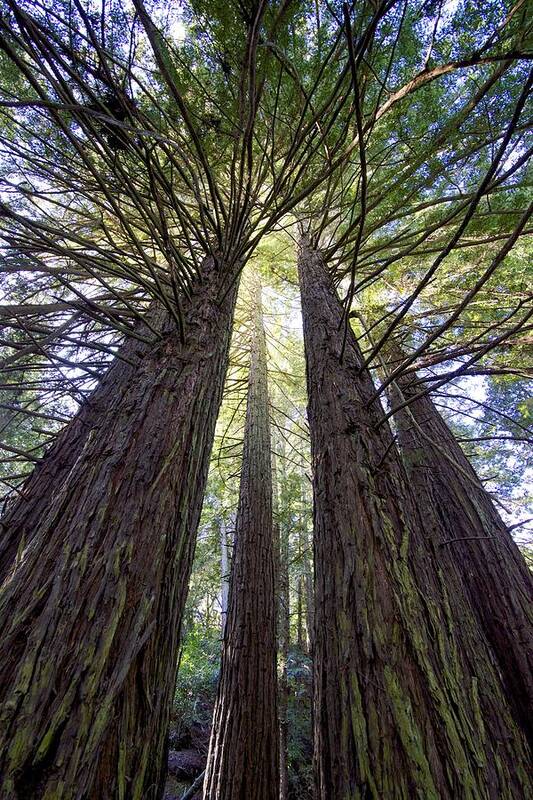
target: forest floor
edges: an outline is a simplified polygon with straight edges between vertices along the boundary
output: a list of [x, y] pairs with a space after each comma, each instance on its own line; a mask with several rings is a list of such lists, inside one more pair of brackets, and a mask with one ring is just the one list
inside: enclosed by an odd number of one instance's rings
[[[175, 726], [175, 720], [170, 729], [170, 747], [168, 755], [168, 775], [165, 790], [164, 800], [179, 800], [206, 766], [210, 732], [210, 726], [196, 720], [191, 726]], [[201, 800], [202, 794], [201, 788], [190, 800]]]

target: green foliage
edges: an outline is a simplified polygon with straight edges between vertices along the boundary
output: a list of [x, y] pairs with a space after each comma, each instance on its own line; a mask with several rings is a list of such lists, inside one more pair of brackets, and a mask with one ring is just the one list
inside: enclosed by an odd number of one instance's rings
[[215, 699], [220, 665], [220, 630], [199, 625], [194, 625], [188, 629], [184, 637], [181, 649], [173, 712], [175, 727], [173, 735], [179, 740], [194, 726], [209, 727]]
[[311, 709], [312, 703], [312, 662], [309, 656], [299, 651], [296, 647], [292, 647], [288, 654], [287, 667], [288, 691], [288, 761], [290, 796], [296, 800], [310, 800], [313, 796], [312, 747]]

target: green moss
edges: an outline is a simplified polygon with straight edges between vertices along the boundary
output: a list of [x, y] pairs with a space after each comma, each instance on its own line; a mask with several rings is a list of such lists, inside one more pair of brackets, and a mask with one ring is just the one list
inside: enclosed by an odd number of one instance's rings
[[[429, 690], [434, 708], [449, 745], [449, 757], [456, 780], [460, 780], [464, 800], [481, 800], [486, 794], [480, 790], [478, 776], [473, 774], [472, 756], [475, 761], [475, 767], [481, 768], [486, 762], [483, 747], [477, 736], [473, 720], [469, 718], [470, 696], [462, 689], [469, 685], [469, 677], [462, 674], [455, 649], [451, 613], [445, 593], [443, 604], [450, 634], [448, 642], [442, 629], [442, 622], [438, 607], [428, 598], [421, 595], [405, 559], [400, 557], [392, 566], [401, 592], [397, 597], [404, 621], [404, 629], [407, 635], [419, 668]], [[434, 648], [429, 652], [427, 636], [428, 624], [439, 636], [438, 650]], [[439, 660], [437, 667], [439, 677], [437, 681], [433, 661], [436, 655]], [[405, 723], [405, 719], [400, 714], [396, 724]], [[416, 737], [411, 743], [411, 748], [416, 741]], [[403, 707], [396, 704], [397, 709]]]
[[42, 800], [61, 800], [61, 798], [64, 798], [65, 785], [63, 781], [61, 781], [56, 784], [47, 787], [45, 795], [42, 798]]
[[149, 750], [147, 746], [145, 746], [142, 752], [140, 762], [135, 774], [135, 781], [132, 790], [132, 800], [142, 800], [145, 796], [145, 775], [148, 763]]
[[125, 800], [126, 796], [126, 766], [127, 746], [125, 737], [121, 735], [119, 742], [119, 754], [117, 766], [117, 782], [118, 800]]
[[384, 677], [388, 694], [391, 701], [395, 722], [401, 742], [408, 759], [414, 767], [412, 771], [412, 778], [417, 787], [417, 793], [421, 800], [439, 800], [439, 794], [435, 786], [429, 763], [424, 752], [424, 743], [413, 715], [410, 700], [405, 697], [395, 674], [393, 670], [385, 665], [384, 672]]
[[[377, 799], [381, 797], [376, 785], [369, 758], [369, 749], [365, 715], [363, 711], [362, 697], [357, 676], [352, 671], [349, 687], [349, 700], [350, 718], [353, 740], [357, 743], [356, 754], [360, 782], [366, 784], [370, 790], [372, 798]], [[359, 793], [355, 796], [359, 800]]]

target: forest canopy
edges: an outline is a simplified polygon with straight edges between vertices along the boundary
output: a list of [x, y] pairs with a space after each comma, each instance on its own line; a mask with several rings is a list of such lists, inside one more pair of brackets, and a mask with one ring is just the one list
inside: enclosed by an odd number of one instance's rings
[[357, 0], [353, 2], [214, 0], [0, 0], [0, 619], [0, 795], [7, 800], [126, 800], [194, 797], [212, 800], [515, 798], [528, 796], [532, 697], [531, 540], [533, 529], [531, 94], [531, 21], [525, 0]]

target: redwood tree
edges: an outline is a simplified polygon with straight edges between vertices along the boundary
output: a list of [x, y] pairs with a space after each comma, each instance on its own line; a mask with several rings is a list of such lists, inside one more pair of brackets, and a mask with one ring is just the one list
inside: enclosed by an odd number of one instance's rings
[[[279, 486], [277, 473], [278, 465], [278, 459], [273, 457], [272, 461], [275, 526], [278, 556], [277, 616], [279, 673], [278, 674], [278, 700], [280, 772], [279, 800], [288, 800], [288, 735], [289, 731], [288, 708], [289, 691], [288, 678], [288, 657], [290, 642], [290, 597], [289, 574], [289, 536], [288, 531], [284, 530], [280, 522], [280, 509]], [[284, 449], [284, 441], [280, 436], [277, 445], [281, 452], [281, 474], [285, 478]]]
[[160, 340], [148, 351], [128, 381], [127, 392], [114, 392], [48, 512], [43, 516], [22, 561], [0, 596], [0, 613], [4, 626], [0, 652], [0, 793], [3, 798], [98, 799], [105, 797], [159, 798], [165, 774], [165, 741], [176, 666], [180, 623], [186, 593], [216, 417], [222, 393], [237, 282], [229, 288], [226, 274], [212, 257], [203, 265], [203, 280], [185, 306], [186, 338], [182, 342], [173, 319], [166, 319]]
[[467, 598], [444, 554], [429, 539], [422, 508], [418, 513], [381, 407], [371, 400], [376, 394], [368, 370], [361, 369], [362, 357], [320, 255], [303, 239], [299, 261], [309, 400], [309, 419], [313, 461], [316, 601], [315, 640], [315, 753], [318, 797], [345, 798], [512, 798], [526, 796], [530, 788], [527, 775], [528, 753], [526, 741], [515, 723], [501, 687], [494, 658]]
[[436, 408], [426, 389], [414, 372], [398, 375], [392, 393], [400, 449], [412, 485], [421, 505], [426, 511], [438, 547], [446, 551], [458, 570], [486, 635], [496, 654], [507, 696], [517, 718], [531, 740], [533, 713], [533, 620], [532, 611], [533, 583], [530, 570], [489, 495], [452, 432]]
[[[0, 520], [0, 586], [10, 573], [33, 537], [41, 520], [52, 506], [59, 491], [81, 452], [91, 431], [99, 429], [102, 414], [115, 395], [127, 392], [137, 366], [154, 344], [154, 337], [145, 342], [140, 335], [138, 338], [128, 338], [97, 387], [82, 404], [78, 412], [61, 431], [47, 453], [36, 465], [33, 471]], [[163, 309], [153, 310], [150, 315], [152, 323], [158, 326], [167, 316]]]
[[253, 311], [253, 327], [243, 457], [231, 574], [229, 604], [224, 639], [220, 680], [215, 709], [204, 788], [204, 800], [233, 800], [249, 798], [256, 800], [276, 800], [279, 796], [279, 740], [277, 698], [275, 562], [272, 501], [271, 451], [265, 334], [262, 316], [260, 288], [256, 286]]

